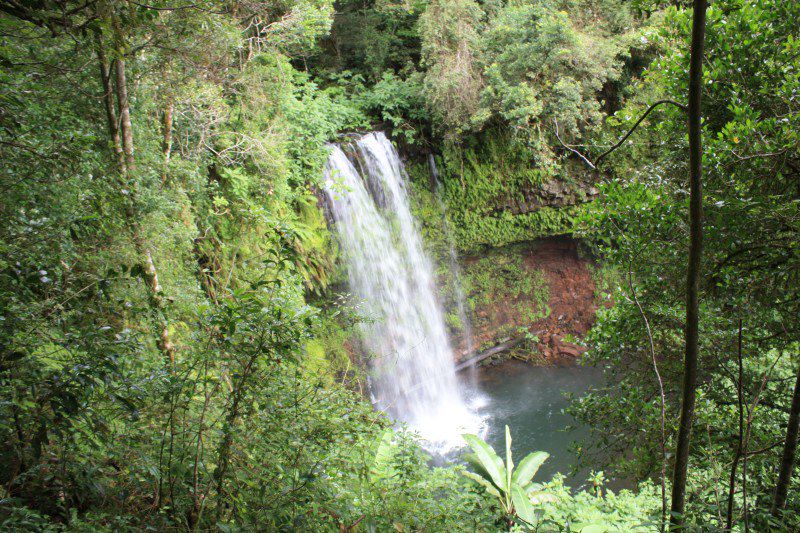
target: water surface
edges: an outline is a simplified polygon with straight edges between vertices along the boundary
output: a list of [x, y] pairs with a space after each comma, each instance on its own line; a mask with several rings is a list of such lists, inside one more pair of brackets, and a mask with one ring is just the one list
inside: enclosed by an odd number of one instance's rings
[[499, 365], [478, 370], [475, 377], [475, 384], [465, 385], [470, 391], [467, 396], [475, 399], [476, 408], [484, 418], [486, 426], [485, 438], [503, 458], [505, 451], [505, 424], [510, 427], [513, 441], [512, 448], [516, 464], [528, 453], [535, 451], [547, 451], [551, 456], [540, 469], [535, 479], [542, 481], [549, 479], [558, 471], [568, 477], [567, 483], [574, 488], [584, 483], [589, 473], [588, 468], [573, 473], [577, 459], [571, 448], [572, 443], [588, 436], [588, 428], [577, 426], [575, 420], [564, 412], [570, 403], [564, 393], [571, 393], [577, 396], [584, 394], [590, 387], [602, 384], [602, 370], [591, 367], [538, 367], [516, 361], [508, 361]]

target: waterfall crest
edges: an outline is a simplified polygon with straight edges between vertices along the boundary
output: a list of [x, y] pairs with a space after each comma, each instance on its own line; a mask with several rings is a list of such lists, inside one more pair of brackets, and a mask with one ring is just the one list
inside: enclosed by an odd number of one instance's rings
[[370, 385], [376, 406], [418, 431], [434, 451], [443, 452], [462, 445], [461, 433], [478, 433], [482, 424], [480, 418], [466, 406], [456, 374], [453, 353], [446, 331], [443, 311], [437, 299], [431, 262], [424, 252], [421, 238], [409, 206], [404, 168], [393, 146], [383, 133], [369, 133], [354, 142], [355, 159], [361, 173], [340, 147], [334, 146], [325, 167], [325, 191], [346, 264], [351, 289], [356, 297], [364, 301], [370, 319], [361, 325], [363, 342], [370, 367]]

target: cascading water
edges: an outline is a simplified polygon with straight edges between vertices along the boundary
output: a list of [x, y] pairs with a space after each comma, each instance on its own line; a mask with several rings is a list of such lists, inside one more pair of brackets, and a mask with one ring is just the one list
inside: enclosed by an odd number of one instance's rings
[[441, 453], [462, 445], [461, 433], [480, 433], [482, 426], [480, 418], [466, 405], [456, 376], [453, 353], [447, 336], [441, 307], [437, 301], [431, 264], [423, 250], [421, 238], [411, 214], [405, 186], [405, 172], [395, 150], [383, 133], [371, 133], [356, 140], [354, 147], [364, 178], [340, 147], [334, 146], [325, 168], [325, 191], [346, 262], [351, 291], [366, 304], [370, 319], [362, 324], [362, 336], [372, 372], [370, 382], [376, 406], [408, 424], [428, 442], [431, 449]]

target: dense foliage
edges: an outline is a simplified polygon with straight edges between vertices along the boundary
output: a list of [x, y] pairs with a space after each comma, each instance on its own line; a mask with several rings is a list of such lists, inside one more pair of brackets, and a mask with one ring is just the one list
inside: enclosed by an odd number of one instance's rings
[[[604, 0], [418, 0], [398, 4], [379, 0], [332, 0], [156, 2], [47, 0], [32, 2], [1, 1], [0, 14], [0, 519], [6, 530], [154, 530], [487, 531], [538, 526], [539, 530], [653, 530], [662, 526], [660, 482], [671, 458], [680, 393], [687, 207], [685, 119], [678, 106], [661, 107], [595, 172], [576, 153], [600, 154], [656, 99], [686, 100], [690, 14], [680, 3]], [[388, 129], [407, 157], [416, 212], [433, 253], [444, 256], [453, 248], [473, 254], [546, 235], [579, 232], [621, 283], [590, 336], [588, 360], [605, 366], [610, 386], [575, 402], [574, 415], [595, 430], [582, 459], [627, 477], [636, 491], [608, 492], [598, 471], [589, 490], [572, 492], [561, 479], [513, 482], [464, 476], [465, 466], [433, 467], [413, 436], [395, 428], [369, 404], [364, 373], [352, 359], [350, 341], [361, 311], [336, 295], [342, 270], [316, 193], [329, 142], [368, 128]], [[688, 519], [696, 528], [800, 528], [800, 479], [793, 477], [784, 512], [770, 512], [798, 362], [800, 187], [798, 121], [800, 5], [778, 0], [717, 0], [709, 11], [704, 96], [706, 239], [702, 286], [701, 379], [690, 469]], [[547, 285], [498, 254], [479, 259], [465, 272], [463, 289], [473, 304], [523, 294], [542, 304], [515, 309], [532, 317], [547, 316]]]
[[[796, 3], [720, 1], [709, 8], [704, 95], [704, 156], [705, 238], [701, 288], [701, 349], [700, 378], [689, 484], [691, 521], [718, 529], [728, 526], [797, 529], [797, 477], [791, 488], [785, 522], [771, 522], [770, 509], [798, 364], [798, 244], [799, 168], [796, 101], [798, 92], [797, 59], [798, 7]], [[585, 220], [587, 231], [605, 256], [618, 265], [624, 278], [616, 307], [604, 312], [590, 340], [591, 360], [607, 364], [616, 387], [584, 398], [575, 411], [598, 430], [596, 451], [639, 479], [659, 474], [662, 460], [660, 427], [661, 401], [654, 359], [666, 394], [666, 450], [673, 449], [682, 374], [685, 255], [688, 245], [685, 132], [682, 111], [672, 106], [656, 112], [629, 146], [614, 153], [601, 199]], [[654, 98], [685, 99], [688, 59], [684, 54], [664, 53], [650, 66], [641, 82], [641, 95], [608, 121], [624, 131]], [[665, 51], [681, 49], [689, 36], [690, 20], [685, 11], [667, 10], [662, 28], [647, 37]]]

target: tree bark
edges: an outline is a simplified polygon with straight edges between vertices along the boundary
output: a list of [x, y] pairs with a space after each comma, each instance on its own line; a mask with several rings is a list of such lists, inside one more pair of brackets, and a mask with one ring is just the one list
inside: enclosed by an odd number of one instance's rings
[[779, 469], [779, 474], [771, 511], [774, 516], [778, 516], [785, 506], [792, 475], [798, 438], [798, 434], [800, 431], [800, 366], [799, 366], [793, 394], [788, 425], [786, 435], [781, 463]]
[[114, 99], [114, 92], [111, 80], [111, 70], [114, 66], [109, 64], [105, 52], [101, 37], [96, 34], [96, 52], [98, 57], [101, 80], [103, 91], [103, 101], [106, 112], [107, 122], [109, 133], [114, 151], [117, 157], [117, 163], [123, 175], [126, 171], [126, 165], [119, 132], [119, 124], [116, 113]]
[[157, 334], [156, 345], [172, 366], [175, 361], [175, 347], [171, 340], [168, 324], [164, 310], [165, 302], [150, 248], [148, 247], [142, 232], [137, 207], [137, 198], [136, 183], [126, 183], [131, 172], [135, 170], [134, 147], [124, 56], [124, 38], [116, 21], [112, 18], [112, 26], [114, 30], [114, 39], [117, 56], [114, 62], [115, 82], [119, 115], [119, 131], [121, 140], [124, 165], [120, 166], [123, 179], [120, 187], [129, 189], [126, 200], [126, 213], [135, 249], [140, 258], [140, 265], [150, 307], [157, 314]]
[[233, 436], [240, 412], [240, 403], [247, 388], [251, 373], [264, 346], [262, 338], [256, 345], [257, 347], [248, 358], [241, 370], [238, 381], [232, 388], [231, 393], [232, 400], [230, 409], [227, 414], [222, 430], [222, 439], [219, 446], [217, 457], [217, 466], [213, 474], [216, 485], [217, 497], [216, 522], [220, 522], [227, 492], [225, 488], [226, 473], [230, 462], [230, 454], [233, 442]]
[[688, 104], [688, 122], [690, 157], [690, 206], [689, 210], [690, 232], [690, 241], [687, 274], [687, 291], [685, 337], [685, 354], [681, 413], [675, 459], [671, 508], [671, 525], [682, 530], [684, 521], [685, 497], [691, 430], [694, 416], [699, 346], [699, 285], [702, 250], [702, 135], [701, 112], [702, 76], [707, 0], [695, 0], [693, 9]]
[[159, 315], [158, 320], [159, 335], [157, 341], [157, 346], [162, 353], [169, 361], [171, 365], [174, 365], [175, 359], [175, 347], [171, 340], [168, 323], [164, 314], [164, 301], [162, 289], [158, 279], [157, 271], [153, 261], [151, 251], [140, 241], [137, 245], [140, 249], [140, 253], [143, 254], [145, 261], [144, 278], [148, 288], [148, 293], [151, 306]]
[[661, 470], [660, 484], [661, 492], [661, 502], [662, 508], [660, 530], [662, 533], [666, 527], [666, 473], [667, 469], [666, 446], [666, 399], [663, 382], [658, 366], [657, 358], [653, 336], [649, 321], [643, 307], [640, 302], [633, 282], [632, 273], [632, 264], [629, 262], [628, 273], [628, 285], [635, 304], [638, 309], [643, 321], [650, 346], [650, 350], [653, 367], [659, 389], [660, 403], [660, 436]]
[[120, 126], [122, 141], [122, 145], [126, 166], [128, 171], [133, 170], [135, 166], [134, 155], [133, 135], [131, 122], [129, 100], [125, 68], [125, 61], [120, 50], [118, 50], [119, 54], [114, 63], [115, 67], [115, 79], [120, 120]]
[[162, 146], [164, 158], [164, 166], [162, 172], [162, 187], [166, 185], [167, 177], [167, 170], [171, 156], [173, 141], [173, 127], [174, 101], [170, 97], [165, 106], [162, 123], [163, 129], [163, 144]]

